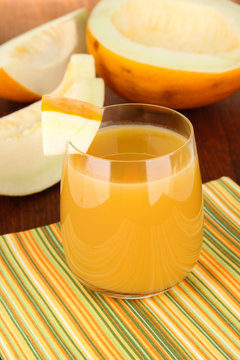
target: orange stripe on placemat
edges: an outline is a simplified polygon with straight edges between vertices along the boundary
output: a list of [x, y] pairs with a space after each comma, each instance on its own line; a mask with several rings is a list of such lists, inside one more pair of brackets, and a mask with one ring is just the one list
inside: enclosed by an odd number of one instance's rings
[[[157, 301], [154, 302], [155, 306], [164, 313], [165, 317], [168, 316], [170, 321], [174, 327], [178, 332], [183, 333], [186, 345], [193, 354], [193, 356], [197, 356], [195, 351], [194, 354], [192, 348], [194, 348], [203, 355], [204, 354], [203, 349], [205, 352], [209, 352], [212, 356], [216, 351], [208, 340], [202, 341], [201, 338], [201, 334], [199, 330], [195, 328], [191, 330], [192, 322], [184, 316], [182, 314], [176, 306], [168, 299], [163, 299], [162, 303], [168, 312], [163, 307], [160, 307]], [[175, 299], [179, 303], [180, 303], [174, 292], [172, 292], [171, 297]], [[186, 302], [181, 302], [181, 307], [187, 310], [186, 305], [185, 307]], [[193, 339], [196, 339], [198, 341], [199, 345], [193, 343]], [[168, 315], [171, 314], [174, 307], [174, 312], [172, 316]], [[198, 320], [191, 314], [191, 315], [198, 323]], [[205, 328], [202, 325], [201, 328]], [[200, 346], [201, 344], [203, 351]], [[189, 332], [189, 335], [186, 333]]]
[[[227, 237], [228, 237], [228, 234], [226, 230], [222, 228], [218, 227], [215, 223], [215, 226], [212, 225], [213, 221], [207, 213], [205, 211], [205, 224], [204, 224], [206, 228], [210, 229], [214, 236], [221, 240], [221, 242], [229, 248], [233, 253], [237, 250], [236, 249], [229, 241]], [[238, 245], [235, 239], [231, 237], [231, 241], [235, 243], [235, 245]], [[226, 237], [223, 236], [225, 235]]]
[[235, 203], [237, 202], [233, 200], [233, 199], [228, 196], [228, 192], [216, 182], [212, 182], [212, 183], [208, 185], [209, 187], [210, 185], [211, 189], [215, 189], [214, 193], [217, 195], [218, 194], [222, 195], [220, 196], [222, 197], [218, 196], [221, 200], [224, 199], [225, 204], [227, 204], [231, 209], [231, 210], [235, 211], [236, 214], [239, 214], [239, 204]]
[[[204, 353], [198, 344], [193, 342], [192, 337], [190, 337], [188, 333], [192, 334], [194, 333], [190, 328], [188, 321], [184, 317], [184, 322], [181, 317], [181, 316], [177, 315], [177, 310], [175, 307], [174, 311], [173, 316], [169, 315], [173, 309], [171, 304], [168, 299], [164, 299], [160, 302], [163, 302], [161, 308], [154, 298], [152, 299], [148, 299], [147, 301], [150, 306], [151, 310], [157, 315], [155, 316], [160, 316], [161, 321], [167, 324], [171, 331], [179, 335], [178, 338], [182, 344], [188, 351], [188, 352], [192, 354], [193, 358], [201, 358]], [[204, 348], [206, 345], [201, 344]], [[163, 308], [165, 307], [168, 311], [168, 312]], [[194, 336], [196, 338], [196, 330]], [[211, 350], [209, 355], [212, 353]]]
[[[20, 302], [19, 302], [17, 297], [10, 288], [3, 283], [8, 293], [8, 297], [6, 297], [3, 293], [2, 295], [3, 301], [7, 302], [8, 303], [8, 307], [15, 319], [29, 340], [36, 350], [39, 355], [43, 357], [43, 352], [32, 336], [31, 331], [32, 330], [38, 334], [41, 339], [41, 334], [35, 326], [34, 322], [33, 321], [24, 310], [24, 308]], [[22, 316], [19, 315], [20, 312]], [[17, 307], [17, 311], [15, 307]], [[31, 330], [28, 329], [31, 328]]]
[[[221, 303], [227, 308], [231, 308], [231, 310], [236, 316], [237, 312], [237, 308], [236, 310], [234, 307], [235, 304], [228, 300], [231, 300], [228, 295], [228, 294], [225, 289], [221, 288], [215, 281], [214, 285], [213, 285], [208, 288], [215, 296], [215, 297], [219, 302], [221, 299]], [[198, 267], [194, 272], [198, 274], [198, 278], [201, 278], [209, 283], [211, 283], [213, 280], [207, 272], [203, 267]], [[203, 303], [204, 301], [203, 296], [201, 300]], [[225, 316], [228, 317], [226, 313], [225, 312]], [[185, 289], [187, 287], [187, 283], [186, 285]]]
[[[1, 324], [2, 328], [1, 331], [1, 335], [2, 339], [4, 337], [4, 341], [6, 342], [7, 346], [8, 357], [6, 357], [6, 359], [15, 358], [15, 359], [19, 357], [19, 355], [17, 351], [15, 349], [12, 343], [13, 341], [16, 341], [16, 339], [13, 332], [10, 330], [7, 324], [4, 320], [4, 318], [2, 315], [1, 320]], [[6, 329], [7, 330], [8, 330], [11, 335], [11, 338], [12, 342], [11, 342], [9, 338], [4, 336], [4, 333]], [[21, 352], [21, 356], [23, 356], [23, 352]], [[1, 340], [0, 338], [0, 342], [1, 344]], [[21, 348], [18, 349], [21, 350]], [[3, 329], [5, 328], [5, 330]]]
[[[168, 339], [163, 329], [160, 325], [159, 323], [158, 326], [155, 322], [153, 318], [148, 318], [149, 322], [151, 322], [153, 330], [152, 331], [155, 336], [155, 337], [151, 334], [150, 329], [150, 325], [148, 325], [147, 329], [148, 333], [151, 338], [151, 339], [161, 350], [167, 356], [169, 356], [169, 353], [166, 352], [166, 348], [165, 350], [161, 345], [160, 341], [156, 342], [156, 338], [161, 334], [164, 339], [164, 341], [168, 342]], [[141, 318], [138, 318], [136, 314], [137, 313], [133, 311], [133, 307], [129, 308], [129, 306], [127, 306], [126, 302], [122, 302], [123, 307], [127, 310], [130, 311], [131, 311], [131, 315], [135, 320], [139, 327], [139, 329], [142, 325], [143, 319], [141, 322]], [[137, 306], [141, 307], [141, 300], [136, 300], [135, 303], [137, 304], [136, 307], [137, 309]], [[177, 347], [179, 351], [179, 347], [175, 344]], [[153, 324], [155, 325], [153, 328]], [[144, 342], [144, 337], [143, 340]], [[159, 331], [158, 329], [159, 327]]]
[[[193, 288], [186, 283], [184, 283], [184, 289], [179, 287], [174, 291], [178, 294], [185, 300], [182, 304], [183, 307], [185, 307], [184, 303], [187, 303], [188, 305], [187, 309], [192, 311], [192, 316], [198, 323], [198, 317], [201, 318], [201, 328], [203, 328], [206, 333], [211, 333], [211, 337], [213, 338], [215, 342], [222, 346], [223, 346], [225, 352], [230, 355], [228, 346], [234, 346], [236, 352], [237, 350], [233, 344], [229, 344], [229, 339], [223, 329], [219, 327], [216, 321], [215, 321], [207, 315], [206, 311], [201, 308], [197, 303], [193, 301], [192, 297], [196, 298], [196, 294]], [[202, 298], [201, 303], [202, 306], [206, 306], [206, 304]], [[192, 298], [190, 297], [186, 290], [190, 290]], [[221, 342], [219, 341], [219, 337], [221, 337]], [[212, 312], [213, 317], [215, 316]]]
[[2, 338], [0, 340], [1, 350], [0, 355], [4, 356], [4, 359], [12, 360], [13, 359], [17, 359], [19, 358], [18, 354], [16, 354], [10, 341], [7, 336], [3, 338], [3, 331], [1, 332]]
[[[221, 354], [211, 342], [206, 337], [201, 334], [200, 330], [195, 327], [194, 326], [194, 330], [190, 331], [192, 325], [192, 321], [188, 320], [185, 316], [183, 317], [181, 312], [179, 312], [175, 307], [175, 311], [170, 319], [173, 324], [173, 328], [176, 328], [175, 324], [176, 318], [181, 325], [181, 327], [177, 327], [179, 334], [184, 335], [183, 342], [189, 349], [193, 353], [194, 359], [202, 357], [200, 356], [205, 356], [204, 359], [207, 358], [208, 359], [211, 355], [215, 359], [221, 358]], [[176, 293], [172, 293], [172, 298], [176, 300], [186, 312], [189, 312], [188, 303], [185, 298], [185, 301], [180, 301]], [[207, 335], [208, 331], [204, 325], [204, 321], [199, 322], [198, 318], [191, 311], [191, 317], [200, 327]], [[172, 312], [172, 304], [170, 304], [163, 299], [164, 306], [168, 309], [168, 317], [170, 316], [169, 313]], [[189, 342], [185, 333], [187, 329], [190, 332], [193, 338], [189, 338]], [[200, 343], [204, 351], [197, 346], [196, 342]], [[197, 348], [200, 350], [196, 353]], [[206, 353], [209, 355], [206, 357]]]
[[[222, 283], [225, 287], [229, 288], [229, 292], [231, 289], [231, 293], [237, 298], [238, 295], [236, 291], [237, 291], [237, 287], [239, 284], [231, 274], [225, 269], [223, 270], [218, 262], [204, 249], [202, 249], [201, 253], [201, 257], [207, 264], [208, 269], [209, 269], [214, 276], [218, 276]], [[234, 304], [237, 305], [237, 302], [233, 299]]]
[[49, 225], [49, 226], [56, 237], [57, 239], [58, 237], [59, 242], [62, 243], [62, 236], [61, 231], [58, 225], [56, 224], [53, 224]]
[[[115, 319], [115, 318], [111, 316], [110, 311], [108, 314], [108, 319], [113, 325], [114, 323], [115, 328], [117, 329], [119, 334], [124, 341], [125, 339], [126, 341], [127, 337], [124, 331], [119, 325], [119, 324]], [[96, 295], [95, 300], [98, 304], [100, 308], [104, 309], [104, 308], [98, 297]], [[132, 342], [131, 344], [131, 348], [138, 352], [139, 352], [135, 345]], [[107, 297], [102, 297], [104, 298], [104, 302], [108, 300]], [[132, 355], [134, 354], [133, 352]], [[119, 318], [118, 320], [120, 320]]]
[[[144, 301], [138, 301], [139, 306], [144, 309], [147, 313], [150, 319], [154, 322], [156, 321], [156, 318], [158, 318], [160, 314], [165, 317], [169, 317], [169, 316], [162, 306], [161, 308], [158, 303], [154, 302], [154, 299], [153, 297], [151, 300], [147, 300], [147, 304], [149, 305], [152, 299], [152, 303], [149, 307], [145, 309], [144, 307], [145, 303]], [[176, 321], [172, 322], [172, 325], [176, 331], [180, 329], [184, 334], [185, 341], [184, 346], [185, 347], [189, 342], [189, 340], [191, 344], [191, 339], [187, 333], [186, 330], [186, 324], [184, 324], [184, 329], [180, 328]], [[174, 342], [175, 345], [178, 349], [179, 353], [179, 357], [183, 356], [182, 355], [181, 352], [183, 351], [180, 347], [179, 342], [175, 341]], [[181, 323], [183, 322], [182, 321], [180, 317], [176, 316], [175, 321], [176, 319], [177, 320]], [[195, 344], [195, 345], [197, 349], [200, 353], [202, 352], [198, 345]], [[188, 347], [188, 351], [192, 352], [190, 347], [192, 346]], [[192, 332], [188, 326], [188, 330], [191, 334]], [[162, 304], [166, 302], [163, 298]], [[167, 337], [167, 333], [165, 329], [165, 336]], [[152, 312], [155, 316], [154, 318], [152, 314]], [[154, 303], [154, 307], [153, 304], [153, 302]], [[194, 355], [193, 353], [191, 354]]]
[[[220, 182], [220, 185], [221, 187], [223, 183], [226, 187], [227, 185], [228, 190], [230, 191], [239, 198], [240, 193], [240, 189], [236, 190], [235, 187], [238, 187], [238, 183], [237, 185], [232, 179], [225, 177], [223, 177], [216, 181], [216, 182]], [[230, 201], [233, 201], [233, 198], [230, 196], [229, 195]], [[214, 184], [215, 181], [213, 181]], [[205, 184], [208, 185], [208, 184], [209, 183]]]
[[[22, 265], [24, 269], [29, 275], [32, 281], [35, 285], [42, 296], [44, 296], [46, 302], [52, 309], [55, 313], [57, 318], [62, 324], [66, 331], [68, 331], [71, 338], [72, 336], [76, 343], [75, 347], [79, 346], [85, 354], [89, 356], [93, 356], [92, 350], [88, 346], [86, 338], [81, 338], [81, 342], [76, 335], [76, 327], [71, 320], [67, 315], [66, 311], [61, 307], [58, 299], [53, 296], [52, 292], [47, 292], [45, 283], [42, 279], [38, 272], [32, 264], [27, 256], [25, 255], [20, 247], [18, 242], [16, 242], [15, 247], [17, 251], [16, 254], [21, 260]], [[17, 239], [16, 235], [12, 235]], [[23, 260], [24, 257], [24, 262]]]
[[[226, 279], [231, 276], [229, 272], [226, 269], [226, 276], [224, 279], [225, 274], [223, 270], [220, 270], [217, 274], [218, 269], [221, 269], [221, 265], [215, 260], [214, 262], [213, 271], [212, 270], [211, 262], [207, 262], [203, 261], [203, 263], [202, 260], [206, 258], [207, 255], [208, 259], [209, 259], [210, 256], [209, 253], [203, 251], [203, 253], [200, 258], [199, 261], [201, 261], [203, 266], [201, 266], [201, 270], [204, 275], [208, 280], [213, 282], [217, 275], [220, 283], [220, 279], [222, 280], [220, 276], [221, 272], [223, 276], [223, 282], [220, 285], [219, 283], [215, 281], [214, 283], [214, 287], [218, 289], [218, 290], [221, 289], [221, 292], [227, 297], [229, 296], [229, 292], [230, 290], [228, 289], [229, 285], [227, 282], [225, 287], [225, 283]], [[236, 287], [231, 295], [235, 296], [235, 292], [237, 289]], [[238, 281], [233, 281], [234, 283]], [[236, 302], [233, 302], [233, 306], [234, 304]]]
[[[32, 234], [28, 232], [27, 236], [29, 241], [26, 242], [26, 246], [32, 254], [34, 254], [34, 250], [37, 250], [37, 254], [40, 254], [40, 257], [33, 255], [39, 270], [43, 271], [45, 267], [47, 271], [45, 273], [47, 282], [49, 285], [49, 292], [54, 286], [60, 296], [61, 294], [63, 297], [66, 292], [69, 296], [67, 297], [66, 306], [73, 312], [74, 310], [74, 316], [75, 320], [79, 322], [84, 329], [85, 333], [91, 338], [93, 342], [98, 342], [98, 344], [102, 349], [104, 356], [109, 357], [113, 356], [113, 353], [110, 347], [111, 343], [95, 320], [90, 313], [86, 311], [86, 308], [83, 308], [81, 304], [76, 297], [76, 296], [63, 277], [59, 278], [60, 274], [58, 274], [58, 279], [51, 267], [51, 263], [50, 262], [36, 242], [34, 242], [34, 238]], [[92, 335], [97, 333], [98, 335], [97, 339], [92, 337]], [[89, 343], [90, 348], [92, 343]], [[95, 353], [96, 357], [99, 354]]]
[[[7, 313], [4, 308], [1, 311], [1, 323], [5, 329], [5, 330], [9, 332], [12, 341], [17, 348], [22, 357], [25, 358], [27, 357], [29, 360], [32, 356], [32, 353], [29, 352], [28, 349], [24, 348], [24, 352], [23, 350], [21, 340], [19, 337], [20, 336], [16, 336], [17, 330], [16, 332], [16, 327], [13, 327], [13, 325]], [[10, 349], [11, 347], [11, 353], [12, 351], [17, 359], [18, 355], [18, 354], [6, 336], [5, 340], [8, 342]], [[2, 331], [2, 336], [4, 336], [4, 331]]]
[[[143, 347], [147, 349], [145, 350], [148, 351], [149, 355], [155, 357], [159, 354], [158, 353], [153, 347], [146, 339], [140, 331], [142, 324], [139, 320], [135, 318], [137, 323], [138, 323], [139, 327], [136, 326], [131, 320], [121, 309], [119, 305], [121, 304], [125, 308], [128, 313], [130, 312], [129, 307], [125, 306], [125, 302], [121, 300], [117, 302], [111, 299], [106, 297], [106, 300], [119, 317], [121, 321], [125, 323], [131, 332], [134, 333], [136, 339], [137, 339], [141, 342]], [[149, 332], [148, 334], [149, 336], [155, 345], [158, 347], [159, 345], [155, 340]], [[131, 313], [131, 316], [133, 316], [133, 313]], [[164, 355], [167, 355], [166, 351]], [[135, 349], [137, 350], [136, 346]]]
[[225, 213], [225, 221], [232, 227], [235, 222], [237, 223], [239, 222], [239, 218], [236, 214], [232, 212], [231, 208], [224, 203], [222, 201], [220, 197], [212, 190], [210, 186], [205, 186], [204, 193], [210, 197], [212, 202], [214, 202], [216, 208], [217, 206], [220, 214], [221, 211], [224, 215]]
[[[30, 323], [31, 324], [31, 328], [33, 328], [36, 333], [36, 336], [44, 343], [44, 347], [49, 348], [49, 344], [44, 342], [46, 337], [50, 339], [51, 339], [51, 343], [55, 344], [57, 346], [59, 345], [55, 338], [51, 333], [45, 322], [44, 322], [36, 309], [29, 300], [29, 299], [23, 291], [21, 287], [19, 287], [17, 282], [14, 276], [10, 273], [8, 273], [8, 277], [9, 279], [18, 290], [18, 294], [19, 296], [15, 298], [14, 303], [14, 304], [18, 304], [17, 309], [21, 310], [26, 316], [27, 318], [26, 323]], [[29, 313], [25, 311], [27, 306], [28, 308], [29, 306], [29, 312], [33, 313], [31, 318], [29, 314]], [[9, 288], [9, 294], [11, 294], [15, 295], [16, 294], [12, 292], [11, 288]], [[3, 270], [8, 271], [8, 267], [7, 269], [4, 263], [3, 266]], [[60, 346], [59, 351], [63, 353], [64, 353], [64, 351]], [[23, 299], [22, 300], [22, 304], [19, 303], [19, 298]], [[36, 343], [32, 340], [31, 340], [34, 345]], [[48, 350], [51, 354], [52, 350]], [[15, 310], [13, 310], [13, 311], [15, 315]], [[26, 332], [25, 329], [24, 332]], [[8, 286], [7, 284], [6, 287]]]
[[[212, 314], [216, 320], [217, 318], [219, 322], [217, 329], [221, 334], [222, 332], [222, 337], [224, 337], [224, 336], [229, 339], [229, 333], [233, 333], [234, 336], [234, 334], [232, 330], [228, 324], [219, 316], [219, 313], [218, 313], [214, 310], [212, 308], [204, 299], [201, 299], [202, 305], [202, 306], [206, 308], [203, 310], [202, 309], [198, 312], [204, 314], [206, 317], [208, 321], [206, 323], [210, 324], [211, 322], [213, 327], [215, 325], [212, 319], [210, 319], [209, 315], [207, 315], [205, 309], [208, 309], [209, 313], [213, 313]], [[186, 284], [185, 283], [185, 288], [187, 288], [190, 290], [191, 290], [193, 296], [194, 296], [200, 300], [200, 298], [196, 292], [196, 291], [191, 288], [190, 285]], [[228, 333], [225, 332], [226, 330], [226, 328], [230, 329]], [[196, 284], [195, 286], [200, 290], [200, 289]], [[229, 297], [228, 300], [229, 302]]]

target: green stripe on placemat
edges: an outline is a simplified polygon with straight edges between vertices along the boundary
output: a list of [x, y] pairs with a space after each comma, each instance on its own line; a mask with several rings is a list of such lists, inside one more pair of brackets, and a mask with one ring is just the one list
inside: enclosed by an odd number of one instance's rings
[[203, 247], [198, 263], [186, 279], [169, 291], [161, 295], [141, 300], [122, 300], [105, 297], [89, 291], [79, 283], [66, 264], [63, 251], [59, 223], [15, 234], [0, 236], [1, 252], [1, 322], [0, 347], [3, 360], [13, 360], [48, 359], [52, 360], [79, 359], [104, 359], [108, 360], [131, 359], [230, 359], [239, 359], [238, 338], [239, 320], [239, 297], [237, 292], [239, 279], [239, 249], [240, 227], [239, 204], [240, 188], [231, 179], [225, 177], [204, 185], [205, 211], [205, 230]]

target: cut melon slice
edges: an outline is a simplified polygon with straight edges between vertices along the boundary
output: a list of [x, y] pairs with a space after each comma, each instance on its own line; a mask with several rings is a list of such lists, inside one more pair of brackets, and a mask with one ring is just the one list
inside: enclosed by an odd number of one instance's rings
[[42, 122], [43, 144], [43, 148], [44, 154], [49, 155], [63, 154], [65, 150], [67, 142], [71, 142], [78, 151], [86, 152], [91, 144], [101, 124], [102, 114], [100, 107], [89, 103], [69, 98], [53, 96], [43, 96], [41, 109], [42, 111]]
[[[41, 191], [51, 186], [59, 181], [61, 176], [62, 156], [45, 156], [43, 152], [41, 120], [41, 101], [35, 103], [0, 119], [0, 194], [7, 195], [25, 195]], [[104, 84], [102, 79], [96, 79], [92, 76], [95, 74], [93, 57], [91, 55], [80, 54], [72, 56], [64, 78], [63, 82], [59, 87], [61, 95], [92, 102], [99, 106], [103, 106], [104, 94]], [[87, 73], [90, 78], [83, 78]]]
[[85, 32], [87, 17], [88, 15], [86, 9], [80, 9], [64, 16], [33, 29], [7, 42], [0, 46], [0, 96], [15, 101], [33, 101], [41, 98], [41, 95], [51, 92], [59, 85], [71, 55], [78, 52], [85, 52], [86, 48], [85, 41]]
[[87, 31], [87, 44], [89, 53], [94, 54], [97, 73], [104, 78], [107, 85], [124, 97], [131, 101], [157, 104], [177, 108], [187, 108], [210, 104], [223, 98], [240, 89], [240, 6], [228, 0], [103, 0], [97, 4], [89, 17]]

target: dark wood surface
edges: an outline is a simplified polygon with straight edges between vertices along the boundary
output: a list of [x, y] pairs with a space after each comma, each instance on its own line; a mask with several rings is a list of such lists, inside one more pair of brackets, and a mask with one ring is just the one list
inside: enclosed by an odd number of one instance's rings
[[[215, 179], [224, 176], [228, 176], [240, 184], [240, 92], [239, 92], [215, 104], [201, 108], [181, 111], [191, 120], [194, 127], [201, 168], [203, 182]], [[0, 29], [0, 44], [17, 35], [29, 29], [85, 5], [89, 10], [98, 0], [0, 0], [0, 12], [1, 16]], [[54, 186], [40, 193], [23, 197], [12, 197], [0, 196], [0, 234], [18, 231], [59, 221], [59, 184]], [[26, 105], [19, 104], [0, 99], [0, 117], [12, 112]], [[126, 101], [106, 88], [106, 104], [121, 103]]]

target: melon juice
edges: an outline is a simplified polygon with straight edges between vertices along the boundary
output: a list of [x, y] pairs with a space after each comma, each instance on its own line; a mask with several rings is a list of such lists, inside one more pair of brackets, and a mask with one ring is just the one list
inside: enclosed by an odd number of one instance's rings
[[115, 296], [131, 298], [147, 296], [162, 292], [179, 282], [191, 271], [199, 256], [202, 240], [203, 221], [201, 180], [197, 155], [188, 147], [186, 137], [174, 131], [158, 126], [139, 124], [121, 124], [103, 127], [99, 130], [89, 149], [87, 154], [80, 153], [69, 143], [69, 151], [65, 156], [61, 189], [61, 218], [64, 250], [67, 261], [74, 274], [87, 286], [102, 293]]

